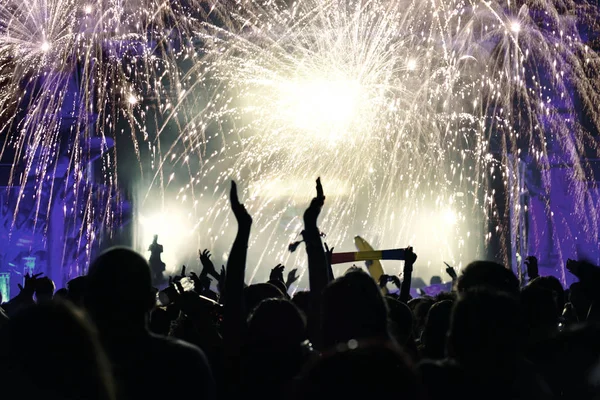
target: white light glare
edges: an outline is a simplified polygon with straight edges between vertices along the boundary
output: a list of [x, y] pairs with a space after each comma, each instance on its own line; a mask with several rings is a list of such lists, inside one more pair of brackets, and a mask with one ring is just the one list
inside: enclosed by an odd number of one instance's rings
[[417, 67], [417, 61], [414, 59], [409, 59], [406, 66], [409, 71], [414, 71]]
[[134, 94], [130, 94], [128, 100], [128, 101], [130, 105], [134, 105], [138, 103], [138, 99], [137, 98]]

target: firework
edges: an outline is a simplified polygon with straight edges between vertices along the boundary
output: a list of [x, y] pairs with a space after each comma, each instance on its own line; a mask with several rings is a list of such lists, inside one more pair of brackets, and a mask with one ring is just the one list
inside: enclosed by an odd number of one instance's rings
[[[330, 245], [351, 250], [353, 236], [359, 234], [380, 249], [412, 244], [436, 274], [446, 260], [456, 266], [483, 254], [485, 243], [510, 226], [510, 243], [504, 243], [506, 258], [528, 251], [520, 233], [526, 219], [524, 192], [535, 187], [539, 198], [549, 197], [554, 165], [568, 165], [569, 196], [573, 203], [578, 227], [552, 235], [597, 239], [597, 190], [585, 182], [591, 171], [585, 156], [598, 156], [593, 134], [600, 124], [594, 105], [598, 105], [598, 54], [588, 47], [577, 26], [587, 26], [587, 33], [595, 32], [595, 7], [569, 2], [333, 0], [199, 2], [189, 1], [28, 1], [0, 6], [0, 78], [3, 82], [0, 106], [10, 139], [6, 142], [26, 164], [40, 191], [57, 162], [66, 121], [70, 121], [67, 184], [75, 193], [90, 191], [85, 171], [91, 157], [85, 145], [94, 137], [113, 139], [129, 134], [145, 174], [140, 183], [140, 209], [187, 210], [181, 229], [188, 243], [227, 248], [231, 229], [225, 190], [232, 176], [244, 183], [246, 204], [255, 220], [251, 276], [263, 276], [276, 261], [303, 264], [303, 255], [288, 255], [286, 246], [302, 230], [301, 213], [312, 195], [313, 178], [322, 176], [328, 199], [321, 225]], [[103, 184], [114, 193], [119, 184], [117, 146], [101, 151]], [[109, 199], [98, 205], [74, 200], [73, 206], [84, 204], [100, 213], [102, 225], [110, 227], [115, 212]], [[556, 219], [550, 199], [542, 203], [545, 214]], [[26, 109], [26, 118], [9, 118], [12, 109]], [[496, 205], [499, 186], [506, 208]], [[149, 153], [151, 162], [145, 165], [143, 152]], [[525, 178], [533, 173], [537, 187]], [[140, 234], [140, 250], [148, 246]]]
[[[379, 248], [412, 244], [421, 251], [424, 260], [442, 270], [444, 258], [458, 265], [483, 254], [484, 242], [511, 226], [510, 243], [504, 243], [506, 260], [528, 248], [522, 241], [526, 208], [523, 198], [526, 187], [523, 169], [542, 171], [537, 182], [540, 193], [550, 194], [552, 165], [569, 165], [570, 195], [577, 211], [577, 227], [554, 232], [555, 236], [598, 238], [596, 215], [597, 192], [584, 181], [591, 169], [583, 155], [598, 152], [592, 133], [600, 122], [593, 105], [598, 103], [598, 55], [585, 44], [576, 26], [587, 15], [589, 30], [595, 30], [593, 8], [566, 2], [560, 4], [463, 1], [302, 1], [292, 3], [245, 1], [219, 12], [220, 24], [204, 23], [198, 31], [203, 53], [195, 69], [206, 90], [207, 106], [194, 117], [194, 126], [201, 127], [215, 151], [198, 173], [191, 176], [190, 186], [180, 188], [179, 200], [197, 197], [190, 188], [221, 187], [233, 176], [247, 183], [247, 204], [257, 223], [254, 246], [262, 250], [253, 256], [258, 266], [273, 260], [302, 263], [302, 257], [293, 262], [285, 252], [286, 244], [302, 230], [301, 211], [312, 195], [312, 177], [321, 176], [329, 194], [322, 228], [331, 244], [348, 247], [354, 234], [361, 234]], [[226, 199], [222, 197], [200, 218], [211, 230], [203, 229], [204, 241], [219, 241], [228, 226]], [[500, 180], [505, 191], [506, 211], [499, 214], [492, 180]], [[544, 211], [553, 218], [552, 206], [547, 198]]]

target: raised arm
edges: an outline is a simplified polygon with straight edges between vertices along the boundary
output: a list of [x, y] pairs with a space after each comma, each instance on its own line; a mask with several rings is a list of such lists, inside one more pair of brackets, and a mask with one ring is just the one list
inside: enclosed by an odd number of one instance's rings
[[400, 295], [399, 300], [405, 303], [408, 303], [410, 296], [410, 292], [412, 276], [413, 266], [418, 256], [413, 252], [413, 247], [407, 247], [405, 250], [405, 260], [403, 274], [403, 279], [400, 290]]
[[324, 203], [325, 197], [323, 193], [323, 189], [319, 177], [316, 181], [317, 196], [313, 198], [310, 205], [304, 214], [304, 222], [305, 228], [303, 232], [303, 237], [305, 242], [308, 259], [309, 283], [313, 299], [319, 299], [321, 293], [329, 281], [328, 264], [321, 237], [317, 224], [317, 220]]
[[324, 203], [325, 197], [323, 193], [323, 189], [319, 178], [316, 182], [317, 197], [313, 198], [308, 208], [304, 214], [304, 222], [305, 228], [302, 234], [305, 242], [308, 259], [309, 284], [310, 288], [310, 308], [308, 318], [308, 323], [309, 335], [312, 342], [318, 347], [320, 342], [319, 328], [320, 324], [319, 320], [321, 300], [322, 293], [329, 280], [329, 268], [328, 263], [321, 239], [321, 235], [317, 226], [317, 220]]
[[252, 222], [252, 218], [238, 198], [236, 182], [232, 181], [230, 195], [231, 208], [238, 224], [238, 229], [227, 264], [225, 283], [225, 288], [227, 293], [227, 297], [224, 304], [224, 338], [228, 349], [233, 352], [237, 351], [241, 346], [242, 338], [245, 322], [244, 318], [245, 314], [243, 295], [245, 271], [248, 245]]

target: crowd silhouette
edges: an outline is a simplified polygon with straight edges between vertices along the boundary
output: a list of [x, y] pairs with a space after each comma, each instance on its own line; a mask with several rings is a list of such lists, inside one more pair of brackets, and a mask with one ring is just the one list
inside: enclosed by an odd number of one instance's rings
[[[326, 199], [319, 179], [316, 194], [304, 214], [303, 240], [308, 260], [309, 290], [288, 294], [288, 287], [299, 279], [294, 269], [284, 279], [284, 265], [273, 267], [268, 282], [245, 285], [247, 252], [253, 219], [238, 198], [236, 182], [231, 182], [230, 203], [238, 228], [226, 266], [217, 272], [209, 250], [198, 251], [203, 271], [170, 277], [166, 289], [156, 290], [157, 275], [150, 264], [164, 268], [156, 238], [149, 250], [155, 250], [149, 263], [143, 256], [125, 247], [114, 247], [99, 255], [89, 267], [87, 275], [75, 278], [56, 292], [53, 281], [39, 274], [26, 277], [19, 294], [0, 308], [0, 334], [3, 350], [0, 359], [0, 387], [7, 398], [57, 400], [187, 399], [225, 399], [250, 398], [290, 400], [396, 398], [412, 400], [463, 399], [599, 399], [600, 365], [600, 269], [588, 262], [568, 260], [566, 267], [579, 281], [565, 289], [555, 277], [539, 275], [536, 257], [526, 258], [528, 282], [520, 282], [511, 270], [493, 261], [473, 261], [458, 273], [449, 265], [447, 271], [454, 284], [451, 292], [410, 298], [412, 270], [419, 267], [414, 249], [406, 247], [402, 278], [383, 275], [378, 283], [362, 268], [352, 267], [336, 278], [331, 269], [332, 250], [323, 244], [317, 221]], [[400, 289], [398, 294], [389, 293], [384, 287], [391, 281]], [[217, 280], [218, 291], [211, 290], [211, 279]]]

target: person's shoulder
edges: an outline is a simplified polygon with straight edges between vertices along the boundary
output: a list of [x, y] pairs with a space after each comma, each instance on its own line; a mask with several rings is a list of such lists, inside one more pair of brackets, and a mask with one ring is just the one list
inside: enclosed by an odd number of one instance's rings
[[435, 380], [438, 380], [444, 377], [449, 380], [460, 379], [464, 377], [464, 372], [460, 365], [453, 360], [448, 358], [440, 360], [430, 360], [426, 359], [421, 361], [417, 364], [417, 369], [422, 376], [426, 378], [431, 378]]
[[176, 363], [182, 366], [205, 369], [210, 370], [208, 359], [203, 351], [197, 346], [175, 338], [151, 334], [150, 335], [150, 345], [156, 357], [169, 364]]
[[192, 390], [193, 394], [202, 393], [202, 399], [215, 399], [215, 393], [214, 381], [209, 363], [204, 353], [199, 347], [179, 339], [152, 334], [150, 334], [150, 343], [156, 357], [156, 361], [165, 366], [168, 373], [162, 377], [166, 380], [176, 378], [185, 380], [193, 378], [196, 382], [200, 382], [199, 387], [201, 387], [200, 391]]
[[181, 354], [188, 355], [191, 357], [195, 356], [205, 358], [204, 352], [197, 346], [192, 344], [176, 338], [158, 335], [150, 333], [150, 340], [154, 349], [159, 350], [163, 350], [171, 352], [174, 354]]

